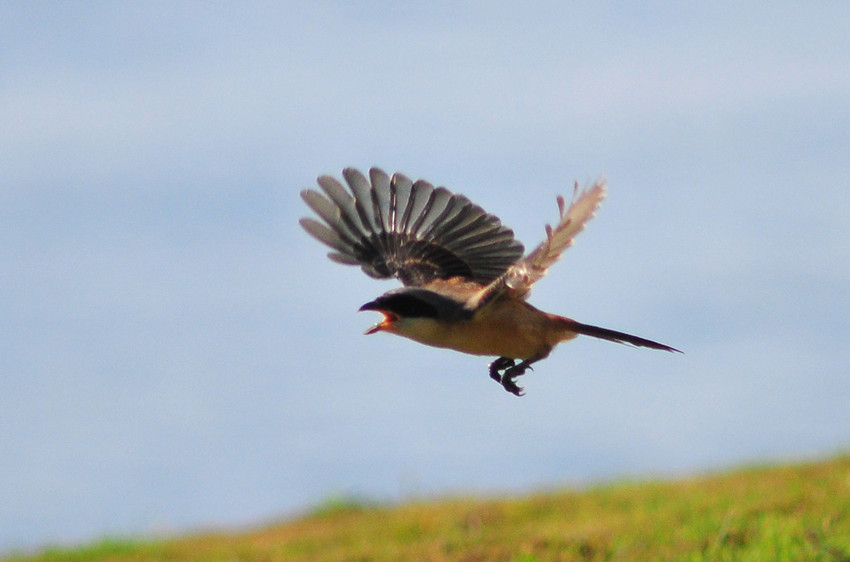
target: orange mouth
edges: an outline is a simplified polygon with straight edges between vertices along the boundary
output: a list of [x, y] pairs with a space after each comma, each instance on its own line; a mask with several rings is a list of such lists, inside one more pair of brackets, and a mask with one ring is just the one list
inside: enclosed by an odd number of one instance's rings
[[376, 324], [367, 330], [366, 329], [365, 335], [368, 335], [376, 333], [380, 331], [389, 330], [393, 323], [399, 319], [398, 315], [394, 313], [387, 311], [381, 310], [377, 310], [377, 312], [380, 312], [384, 317], [382, 321]]

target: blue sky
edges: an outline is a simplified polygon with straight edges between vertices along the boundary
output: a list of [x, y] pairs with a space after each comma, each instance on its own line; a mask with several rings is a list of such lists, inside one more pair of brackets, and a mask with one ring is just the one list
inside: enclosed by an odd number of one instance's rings
[[[6, 3], [0, 9], [0, 377], [0, 550], [113, 536], [261, 524], [342, 494], [387, 500], [469, 493], [500, 494], [628, 477], [688, 474], [765, 460], [794, 460], [846, 451], [850, 440], [848, 319], [850, 315], [850, 42], [845, 31], [850, 9], [843, 3], [723, 3], [706, 6], [547, 3], [261, 3]], [[319, 175], [372, 164], [448, 186], [500, 216], [529, 248], [543, 239], [543, 224], [557, 219], [555, 196], [604, 173], [610, 199], [565, 257], [535, 289], [531, 302], [545, 310], [666, 342], [686, 351], [679, 356], [582, 339], [563, 345], [523, 380], [528, 395], [517, 400], [487, 378], [487, 359], [423, 347], [388, 335], [362, 336], [376, 318], [356, 308], [393, 286], [324, 259], [325, 250], [296, 225], [307, 210], [297, 195]]]

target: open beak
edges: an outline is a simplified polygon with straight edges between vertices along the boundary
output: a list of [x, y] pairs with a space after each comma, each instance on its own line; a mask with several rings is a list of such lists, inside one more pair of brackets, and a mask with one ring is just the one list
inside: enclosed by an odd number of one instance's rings
[[358, 311], [363, 311], [372, 310], [381, 313], [383, 316], [383, 320], [376, 324], [365, 331], [365, 335], [373, 334], [384, 330], [388, 330], [395, 321], [399, 319], [398, 315], [390, 311], [384, 310], [380, 308], [375, 301], [373, 301], [363, 305]]

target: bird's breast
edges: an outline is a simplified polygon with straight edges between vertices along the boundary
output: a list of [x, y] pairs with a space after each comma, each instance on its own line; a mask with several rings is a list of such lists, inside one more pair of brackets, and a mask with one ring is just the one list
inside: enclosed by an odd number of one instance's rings
[[547, 343], [546, 330], [549, 321], [544, 314], [522, 301], [498, 301], [478, 311], [468, 320], [449, 322], [426, 318], [410, 318], [399, 321], [392, 331], [397, 334], [430, 346], [445, 348], [476, 355], [500, 356], [524, 359], [537, 356], [551, 348]]

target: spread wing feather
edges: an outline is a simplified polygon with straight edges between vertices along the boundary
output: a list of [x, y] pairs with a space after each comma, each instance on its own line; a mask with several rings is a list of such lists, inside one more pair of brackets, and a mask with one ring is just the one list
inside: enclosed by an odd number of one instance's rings
[[467, 300], [466, 307], [473, 309], [483, 306], [509, 289], [515, 296], [527, 297], [531, 287], [535, 282], [545, 275], [549, 267], [557, 261], [565, 250], [571, 246], [576, 235], [583, 230], [587, 222], [592, 218], [606, 194], [605, 180], [601, 179], [594, 183], [591, 187], [580, 192], [576, 183], [570, 207], [566, 208], [564, 199], [560, 195], [557, 199], [560, 217], [556, 226], [546, 225], [546, 239], [526, 256], [512, 265], [500, 276]]
[[531, 252], [507, 271], [505, 282], [508, 287], [520, 294], [526, 293], [535, 282], [545, 275], [549, 267], [557, 261], [565, 250], [572, 246], [575, 236], [583, 230], [590, 219], [594, 217], [597, 209], [606, 195], [605, 179], [600, 179], [588, 188], [579, 192], [578, 183], [575, 184], [573, 198], [569, 207], [565, 209], [565, 202], [562, 196], [557, 198], [560, 217], [559, 222], [553, 227], [546, 224], [546, 239]]
[[333, 250], [328, 257], [339, 263], [361, 266], [365, 273], [376, 278], [398, 277], [405, 285], [422, 285], [435, 278], [448, 278], [457, 276], [483, 284], [489, 283], [500, 277], [522, 256], [523, 246], [515, 239], [511, 230], [501, 224], [500, 220], [462, 196], [422, 180], [414, 182], [398, 172], [390, 177], [378, 168], [371, 168], [369, 178], [349, 167], [342, 172], [349, 189], [330, 176], [320, 176], [317, 182], [323, 193], [313, 190], [304, 190], [300, 195], [321, 221], [305, 217], [299, 222], [307, 232]]

